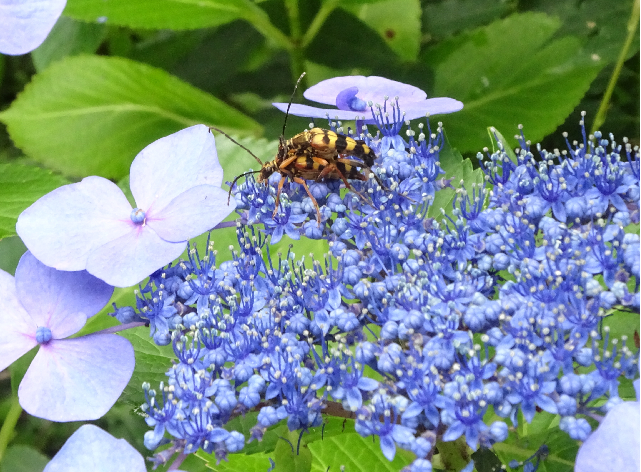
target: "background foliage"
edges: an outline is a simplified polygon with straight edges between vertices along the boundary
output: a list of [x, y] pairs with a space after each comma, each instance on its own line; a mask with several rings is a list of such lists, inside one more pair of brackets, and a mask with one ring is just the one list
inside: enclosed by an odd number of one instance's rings
[[[296, 79], [304, 70], [308, 73], [294, 100], [303, 103], [302, 90], [324, 79], [347, 74], [378, 75], [416, 85], [432, 96], [450, 96], [466, 103], [462, 112], [435, 118], [443, 122], [453, 149], [447, 155], [470, 157], [491, 144], [486, 127], [493, 126], [509, 138], [522, 123], [527, 137], [549, 149], [563, 146], [561, 130], [577, 136], [580, 110], [588, 111], [588, 124], [638, 143], [639, 117], [639, 64], [638, 13], [631, 0], [277, 0], [206, 0], [195, 2], [172, 0], [68, 0], [66, 10], [43, 45], [27, 56], [0, 56], [0, 243], [0, 268], [13, 272], [24, 247], [14, 234], [17, 215], [39, 197], [59, 186], [94, 174], [120, 181], [126, 179], [131, 161], [144, 146], [163, 136], [197, 123], [217, 126], [237, 137], [263, 159], [273, 155], [284, 117], [270, 103], [288, 100]], [[191, 458], [182, 468], [189, 470], [265, 470], [266, 457], [279, 458], [278, 464], [290, 463], [293, 470], [323, 470], [343, 463], [350, 470], [397, 470], [412, 459], [399, 453], [393, 464], [380, 461], [380, 448], [354, 433], [352, 422], [339, 422], [309, 435], [299, 456], [292, 455], [284, 427], [227, 464], [216, 465], [210, 458]], [[0, 471], [38, 472], [80, 424], [54, 424], [24, 414], [19, 417], [11, 393], [27, 364], [23, 361], [0, 375], [0, 423], [17, 416], [16, 436], [8, 449], [0, 462]], [[141, 381], [160, 381], [169, 359], [167, 353], [151, 344], [143, 331], [128, 335], [137, 350], [137, 371], [121, 402], [98, 423], [117, 437], [125, 437], [145, 454], [141, 438], [147, 426], [131, 409], [139, 399]], [[526, 459], [559, 431], [553, 420], [542, 418], [496, 449], [501, 460]], [[219, 138], [219, 155], [228, 179], [257, 163], [241, 150]], [[576, 443], [568, 445], [567, 455], [546, 458], [540, 470], [571, 470]], [[235, 240], [233, 229], [216, 235], [218, 248], [223, 250]], [[308, 127], [308, 119], [291, 117], [287, 136]], [[92, 332], [114, 322], [101, 313], [85, 329]], [[475, 457], [478, 471], [490, 471], [496, 457]], [[132, 291], [115, 291], [118, 304], [125, 304]], [[305, 252], [324, 249], [304, 241], [298, 247]], [[360, 458], [343, 453], [351, 447], [365, 452]], [[459, 178], [472, 175], [472, 168], [460, 167]], [[607, 107], [598, 112], [605, 95]]]

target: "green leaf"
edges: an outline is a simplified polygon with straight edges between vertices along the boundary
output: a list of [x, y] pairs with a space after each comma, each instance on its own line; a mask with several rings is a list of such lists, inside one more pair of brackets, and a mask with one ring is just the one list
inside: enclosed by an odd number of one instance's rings
[[247, 4], [242, 0], [138, 0], [134, 1], [126, 0], [68, 0], [64, 14], [79, 20], [125, 26], [136, 28], [161, 29], [165, 28], [174, 30], [193, 29], [217, 26], [226, 23], [243, 16], [243, 7]]
[[[318, 64], [337, 69], [347, 69], [354, 70], [360, 68], [370, 70], [380, 67], [390, 67], [390, 64], [396, 64], [397, 58], [395, 53], [387, 42], [369, 25], [360, 20], [346, 10], [336, 8], [328, 18], [307, 49], [306, 56]], [[359, 48], [358, 54], [347, 54], [355, 47], [355, 38], [359, 38], [357, 43], [368, 46]]]
[[67, 17], [61, 16], [50, 33], [42, 44], [35, 50], [31, 54], [35, 68], [39, 72], [46, 68], [50, 63], [68, 56], [77, 55], [83, 53], [94, 53], [98, 48], [105, 37], [106, 27], [102, 24], [88, 23], [77, 21]]
[[482, 447], [472, 454], [472, 458], [474, 461], [474, 465], [477, 472], [496, 472], [501, 470], [501, 462], [491, 449]]
[[[212, 130], [215, 136], [218, 158], [224, 170], [224, 181], [232, 181], [237, 176], [252, 169], [257, 171], [262, 167], [247, 151], [226, 137], [214, 130]], [[264, 163], [273, 160], [276, 156], [278, 148], [278, 141], [269, 141], [263, 138], [239, 137], [234, 135], [232, 138], [249, 150]]]
[[255, 441], [249, 442], [251, 434], [251, 430], [257, 423], [258, 411], [251, 411], [243, 415], [239, 416], [231, 420], [225, 425], [225, 429], [229, 431], [237, 431], [241, 433], [245, 436], [246, 444], [241, 453], [250, 455], [260, 453], [271, 453], [275, 448], [280, 436], [287, 433], [287, 427], [284, 420], [268, 428], [261, 441]]
[[639, 313], [634, 311], [628, 311], [618, 310], [603, 319], [603, 325], [608, 327], [610, 330], [609, 338], [610, 340], [621, 338], [621, 336], [627, 336], [628, 343], [632, 342], [635, 332], [639, 333], [641, 330]]
[[439, 451], [435, 458], [441, 462], [447, 471], [463, 470], [469, 462], [471, 458], [471, 448], [467, 445], [464, 435], [455, 440], [446, 442], [437, 440], [436, 447]]
[[517, 1], [475, 0], [446, 0], [439, 2], [423, 2], [423, 30], [434, 40], [448, 37], [462, 31], [485, 25], [514, 11], [517, 5]]
[[344, 433], [344, 434], [328, 437], [322, 440], [308, 444], [312, 457], [311, 471], [317, 472], [336, 471], [341, 470], [341, 466], [345, 466], [345, 471], [356, 472], [381, 472], [385, 471], [396, 472], [408, 465], [415, 459], [414, 454], [399, 448], [396, 449], [396, 454], [393, 461], [389, 461], [382, 455], [378, 438], [372, 437], [365, 438], [356, 433]]
[[15, 236], [0, 240], [0, 269], [1, 269], [13, 275], [21, 257], [26, 252], [27, 248], [19, 237]]
[[487, 130], [491, 140], [492, 140], [492, 149], [494, 153], [500, 149], [497, 144], [497, 140], [501, 143], [502, 147], [502, 151], [506, 153], [514, 164], [517, 164], [517, 157], [514, 151], [511, 146], [507, 140], [496, 128], [492, 127], [488, 127]]
[[508, 464], [510, 460], [524, 461], [529, 458], [538, 451], [540, 447], [544, 444], [549, 448], [549, 454], [541, 460], [537, 472], [572, 472], [574, 468], [574, 461], [578, 448], [578, 442], [570, 438], [567, 433], [561, 431], [557, 426], [548, 430], [535, 434], [519, 437], [512, 433], [506, 442], [500, 443], [496, 443], [493, 447], [494, 451], [504, 464]]
[[428, 217], [440, 220], [442, 216], [441, 209], [444, 209], [447, 215], [452, 215], [452, 204], [457, 188], [465, 187], [468, 192], [472, 192], [472, 184], [482, 185], [484, 178], [484, 173], [480, 168], [474, 169], [472, 162], [468, 159], [464, 159], [458, 150], [451, 146], [449, 139], [446, 139], [446, 142], [439, 155], [439, 161], [445, 173], [440, 175], [439, 179], [451, 180], [450, 185], [452, 186], [442, 188], [436, 192], [434, 200], [428, 212]]
[[77, 56], [58, 61], [36, 76], [8, 109], [0, 114], [0, 120], [6, 123], [12, 140], [31, 157], [48, 166], [69, 175], [79, 176], [96, 175], [117, 179], [127, 174], [131, 161], [139, 151], [155, 140], [189, 126], [202, 123], [245, 134], [260, 132], [261, 128], [256, 122], [216, 98], [193, 87], [159, 69], [118, 57]]
[[142, 388], [143, 382], [149, 382], [152, 388], [157, 390], [161, 381], [167, 382], [167, 378], [165, 374], [171, 366], [171, 360], [176, 358], [171, 345], [165, 346], [157, 346], [149, 335], [149, 328], [145, 327], [139, 327], [120, 332], [120, 334], [131, 342], [134, 348], [136, 360], [135, 368], [132, 376], [119, 400], [139, 407], [144, 401], [144, 394]]
[[[380, 2], [386, 0], [341, 0], [340, 3], [340, 7], [359, 5], [370, 4], [376, 4]], [[326, 4], [329, 3], [336, 3], [336, 0], [322, 0], [322, 2]]]
[[[562, 2], [555, 0], [538, 0], [533, 8], [544, 12], [551, 16], [558, 16], [563, 22], [563, 30], [565, 34], [569, 34], [587, 39], [586, 50], [591, 54], [596, 54], [608, 62], [614, 62], [620, 52], [623, 43], [628, 32], [626, 26], [632, 12], [633, 0], [622, 0], [608, 3], [606, 8], [602, 0], [584, 0], [580, 2]], [[627, 59], [631, 58], [639, 49], [639, 44], [636, 40], [628, 53]]]
[[[231, 454], [228, 455], [228, 461], [221, 461], [218, 465], [214, 455], [207, 456], [200, 451], [196, 454], [201, 458], [207, 460], [210, 468], [217, 472], [266, 472], [270, 467], [269, 457], [273, 458], [273, 453], [259, 453], [247, 455], [241, 453]], [[276, 468], [275, 471], [279, 471], [283, 469]]]
[[22, 211], [44, 195], [57, 188], [70, 182], [59, 175], [54, 174], [50, 171], [36, 167], [15, 163], [0, 164], [0, 238], [16, 235], [15, 226], [18, 217]]
[[[242, 20], [238, 20], [211, 30], [165, 35], [166, 41], [144, 49], [137, 46], [137, 50], [133, 58], [140, 57], [145, 62], [162, 58], [146, 57], [155, 50], [156, 54], [164, 52], [164, 61], [159, 66], [173, 73], [181, 79], [207, 92], [227, 98], [233, 93], [253, 92], [261, 93], [255, 88], [256, 84], [239, 80], [239, 75], [246, 71], [246, 66], [255, 54], [261, 54], [261, 50], [265, 48], [265, 40], [257, 31]], [[199, 37], [199, 41], [186, 50], [187, 43], [195, 37]], [[276, 54], [274, 50], [269, 47], [267, 53]], [[269, 107], [273, 108], [270, 100]]]
[[48, 463], [50, 459], [41, 452], [30, 446], [19, 444], [8, 447], [0, 463], [0, 471], [23, 472], [41, 472]]
[[280, 472], [307, 472], [311, 470], [312, 456], [309, 449], [305, 446], [297, 447], [297, 443], [300, 433], [299, 431], [288, 432], [286, 436], [279, 439], [273, 452], [273, 459], [276, 466], [276, 470]]
[[587, 91], [591, 83], [605, 63], [591, 58], [583, 51], [581, 41], [573, 36], [550, 41], [561, 25], [559, 20], [541, 14], [525, 13], [512, 16], [466, 34], [443, 42], [426, 53], [424, 59], [435, 68], [434, 79], [434, 96], [452, 96], [465, 104], [464, 110], [442, 118], [447, 124], [448, 138], [463, 152], [480, 150], [487, 145], [486, 125], [506, 130], [516, 129], [518, 124], [524, 124], [526, 137], [535, 142], [555, 130], [573, 110]]
[[378, 1], [373, 4], [369, 3], [358, 5], [351, 7], [341, 4], [341, 6], [351, 12], [366, 24], [377, 32], [388, 45], [403, 61], [416, 61], [420, 47], [421, 33], [421, 8], [419, 0], [386, 0]]
[[18, 388], [31, 363], [35, 357], [39, 349], [39, 346], [33, 348], [24, 355], [16, 360], [10, 367], [11, 379], [11, 388], [14, 395], [17, 396], [18, 394]]

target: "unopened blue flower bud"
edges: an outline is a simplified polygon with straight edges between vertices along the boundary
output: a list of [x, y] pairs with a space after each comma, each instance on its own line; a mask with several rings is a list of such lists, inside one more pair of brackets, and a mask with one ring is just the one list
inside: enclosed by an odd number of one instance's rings
[[495, 421], [490, 427], [489, 432], [492, 438], [496, 442], [502, 442], [506, 440], [509, 432], [507, 424], [501, 421]]
[[131, 221], [135, 224], [137, 225], [141, 225], [144, 223], [146, 216], [145, 212], [141, 209], [137, 208], [134, 208], [131, 212], [130, 217]]
[[47, 344], [52, 338], [52, 333], [50, 329], [47, 327], [41, 326], [37, 328], [36, 333], [35, 340], [40, 344]]

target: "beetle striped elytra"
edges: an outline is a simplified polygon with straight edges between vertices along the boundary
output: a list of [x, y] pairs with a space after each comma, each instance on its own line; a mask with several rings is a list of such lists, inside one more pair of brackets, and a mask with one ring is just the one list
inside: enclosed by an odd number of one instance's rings
[[[366, 202], [365, 198], [350, 185], [348, 180], [356, 180], [367, 181], [367, 177], [359, 172], [359, 168], [366, 168], [370, 173], [376, 156], [373, 150], [364, 142], [336, 132], [316, 127], [302, 132], [285, 141], [284, 136], [290, 107], [297, 87], [305, 73], [303, 73], [298, 80], [288, 106], [276, 156], [273, 160], [264, 163], [248, 149], [216, 127], [209, 127], [221, 133], [251, 154], [261, 166], [261, 170], [244, 173], [236, 177], [230, 186], [229, 197], [237, 180], [251, 173], [259, 173], [257, 183], [265, 183], [273, 173], [278, 172], [282, 175], [278, 184], [273, 215], [278, 211], [283, 185], [288, 178], [303, 187], [315, 207], [318, 226], [321, 222], [320, 208], [305, 181], [342, 180], [346, 188], [355, 193]], [[382, 185], [380, 179], [372, 172], [378, 183]], [[361, 160], [349, 159], [353, 157]]]

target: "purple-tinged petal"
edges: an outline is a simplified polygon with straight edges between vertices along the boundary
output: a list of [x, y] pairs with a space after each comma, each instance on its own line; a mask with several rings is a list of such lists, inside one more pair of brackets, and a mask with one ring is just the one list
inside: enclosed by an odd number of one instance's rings
[[417, 416], [422, 412], [424, 408], [417, 402], [412, 402], [408, 408], [403, 412], [402, 418], [405, 419], [412, 418]]
[[579, 449], [575, 464], [575, 472], [599, 472], [608, 470], [620, 472], [638, 472], [640, 468], [640, 445], [641, 439], [639, 418], [641, 414], [639, 402], [623, 402], [610, 410], [602, 421], [597, 430], [592, 433]]
[[539, 395], [536, 400], [536, 404], [542, 409], [550, 413], [554, 414], [558, 413], [557, 405], [551, 398], [546, 395]]
[[403, 98], [408, 102], [420, 101], [426, 98], [426, 93], [422, 90], [414, 86], [377, 76], [345, 76], [325, 80], [311, 87], [304, 92], [304, 97], [312, 101], [332, 105], [336, 104], [336, 98], [341, 91], [353, 87], [358, 87], [357, 97], [366, 102], [371, 101], [382, 104], [386, 95], [392, 99], [396, 96]]
[[[399, 104], [401, 111], [405, 113], [404, 119], [409, 120], [424, 117], [428, 114], [432, 115], [452, 113], [463, 109], [463, 103], [457, 100], [446, 97], [439, 97], [424, 100], [420, 102], [410, 103], [406, 105], [399, 99]], [[343, 120], [352, 120], [361, 119], [365, 116], [364, 122], [370, 124], [374, 122], [372, 115], [371, 110], [361, 111], [357, 111], [330, 109], [323, 109], [301, 104], [292, 104], [289, 113], [289, 115], [317, 118], [325, 118]], [[272, 103], [275, 107], [284, 112], [287, 110], [287, 103]]]
[[372, 391], [379, 387], [379, 382], [373, 379], [366, 377], [361, 377], [358, 382], [357, 385], [360, 390], [368, 391]]
[[146, 212], [155, 212], [168, 206], [173, 199], [190, 188], [204, 184], [220, 187], [223, 179], [223, 170], [217, 158], [214, 136], [205, 125], [196, 125], [155, 141], [142, 150], [133, 161], [130, 171], [130, 180], [132, 193], [138, 206]]
[[74, 339], [56, 340], [41, 346], [19, 387], [18, 395], [21, 406], [31, 415], [50, 420], [62, 422], [92, 420], [103, 416], [117, 400], [132, 375], [135, 362], [133, 349], [129, 341], [115, 334], [97, 334]]
[[81, 471], [104, 472], [145, 472], [146, 468], [143, 456], [137, 451], [124, 439], [117, 439], [95, 425], [85, 424], [78, 429], [66, 442], [45, 468], [43, 472], [62, 472]]
[[147, 225], [155, 231], [162, 239], [172, 242], [184, 241], [197, 236], [213, 228], [232, 212], [236, 206], [235, 200], [231, 198], [228, 206], [228, 193], [220, 188], [210, 185], [200, 185], [185, 191], [171, 201], [168, 206], [157, 212], [148, 212], [147, 217]]
[[464, 106], [462, 102], [448, 97], [437, 97], [424, 100], [424, 101], [406, 104], [401, 100], [399, 100], [399, 104], [401, 111], [405, 113], [405, 120], [410, 120], [426, 116], [426, 114], [433, 115], [453, 113], [453, 112], [460, 111]]
[[42, 44], [60, 16], [66, 4], [66, 0], [0, 0], [0, 24], [2, 28], [0, 32], [0, 54], [17, 55], [25, 54], [35, 49]]
[[[365, 116], [366, 122], [373, 122], [372, 115], [370, 110], [362, 111], [339, 110], [334, 108], [324, 109], [301, 104], [292, 104], [289, 111], [290, 115], [305, 117], [320, 118], [325, 118], [343, 120], [352, 120], [361, 119]], [[287, 112], [288, 103], [272, 103], [276, 108], [283, 112]]]
[[391, 462], [394, 458], [396, 450], [396, 444], [390, 436], [382, 436], [380, 439], [380, 444], [381, 450], [384, 456]]
[[283, 227], [280, 224], [278, 227], [277, 225], [271, 235], [271, 242], [270, 240], [271, 245], [278, 243], [281, 239], [284, 233]]
[[46, 266], [27, 251], [21, 258], [16, 271], [16, 289], [21, 303], [27, 311], [37, 326], [45, 326], [51, 329], [54, 339], [61, 339], [76, 333], [84, 326], [87, 318], [95, 314], [107, 304], [113, 292], [113, 287], [84, 271], [70, 272], [57, 270]]
[[346, 389], [346, 402], [349, 407], [352, 411], [356, 411], [362, 404], [362, 395], [360, 391], [356, 388]]
[[0, 371], [2, 371], [38, 344], [35, 340], [36, 329], [36, 325], [22, 306], [19, 301], [17, 296], [14, 277], [4, 271], [0, 270], [0, 326], [3, 326], [0, 330]]
[[464, 424], [456, 419], [449, 427], [443, 436], [443, 440], [448, 442], [457, 440], [462, 434], [464, 434], [466, 429]]
[[118, 287], [127, 287], [136, 284], [152, 273], [180, 256], [187, 245], [186, 241], [175, 243], [166, 241], [159, 237], [150, 227], [140, 226], [135, 230], [96, 249], [92, 252], [87, 263], [87, 271], [111, 285]]
[[61, 270], [76, 271], [86, 269], [87, 260], [92, 250], [131, 231], [133, 224], [130, 219], [131, 206], [120, 189], [109, 180], [96, 176], [88, 177], [77, 183], [63, 186], [40, 198], [19, 216], [16, 226], [17, 233], [35, 257], [48, 266]]
[[291, 239], [295, 240], [299, 240], [300, 238], [300, 230], [291, 224], [292, 222], [290, 217], [290, 223], [286, 225], [284, 229], [286, 233]]
[[408, 427], [400, 425], [395, 425], [392, 432], [392, 436], [397, 443], [402, 444], [406, 444], [410, 442], [414, 439], [414, 430]]

